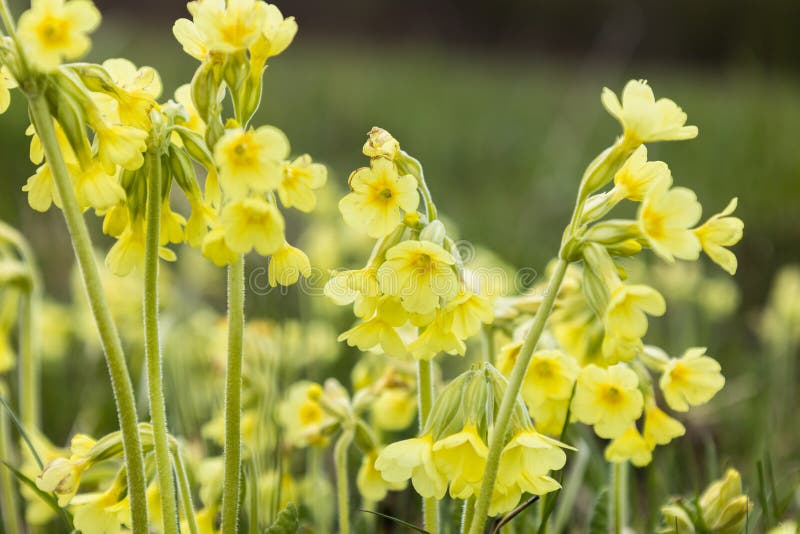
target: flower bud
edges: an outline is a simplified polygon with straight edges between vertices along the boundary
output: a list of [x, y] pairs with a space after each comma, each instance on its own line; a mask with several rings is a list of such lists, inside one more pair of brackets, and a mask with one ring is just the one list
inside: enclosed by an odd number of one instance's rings
[[368, 139], [365, 143], [362, 150], [365, 155], [371, 158], [380, 157], [385, 157], [392, 160], [396, 159], [400, 151], [400, 143], [387, 131], [378, 127], [373, 127], [368, 134]]
[[446, 230], [444, 224], [439, 220], [434, 220], [421, 231], [419, 236], [420, 240], [432, 242], [442, 247], [442, 245], [446, 236]]

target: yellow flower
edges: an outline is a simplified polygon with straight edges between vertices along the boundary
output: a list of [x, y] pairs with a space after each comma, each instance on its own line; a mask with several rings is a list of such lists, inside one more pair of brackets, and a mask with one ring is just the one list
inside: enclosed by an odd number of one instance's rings
[[647, 161], [647, 148], [642, 144], [626, 161], [614, 176], [614, 187], [610, 195], [616, 202], [626, 198], [632, 201], [641, 202], [652, 185], [665, 177], [671, 178], [671, 173], [666, 163], [659, 161]]
[[105, 211], [125, 200], [125, 192], [119, 182], [116, 174], [107, 174], [102, 165], [93, 160], [84, 171], [78, 166], [70, 167], [70, 172], [75, 186], [78, 203], [82, 210], [91, 207], [98, 211]]
[[373, 350], [379, 347], [387, 355], [398, 358], [404, 358], [408, 356], [408, 351], [402, 339], [395, 328], [405, 324], [407, 317], [397, 298], [383, 297], [378, 301], [374, 316], [338, 336], [338, 341], [345, 341], [351, 346], [356, 346], [363, 351]]
[[98, 145], [97, 157], [107, 174], [115, 174], [117, 165], [128, 170], [135, 170], [140, 168], [144, 162], [143, 152], [147, 149], [146, 140], [148, 135], [146, 131], [134, 127], [117, 124], [108, 125], [103, 122], [97, 122], [92, 125], [95, 129], [97, 135]]
[[129, 211], [127, 206], [123, 201], [105, 211], [102, 229], [104, 234], [114, 237], [119, 237], [128, 225], [129, 223]]
[[54, 202], [59, 209], [61, 204], [52, 173], [48, 164], [44, 164], [37, 168], [35, 174], [29, 177], [22, 190], [28, 193], [28, 202], [32, 209], [42, 212], [46, 212]]
[[538, 406], [549, 400], [564, 400], [569, 399], [577, 376], [579, 372], [579, 366], [575, 359], [558, 350], [540, 350], [533, 354], [524, 379], [521, 392], [523, 398], [529, 406]]
[[181, 243], [184, 239], [184, 232], [183, 228], [186, 224], [185, 218], [181, 215], [171, 210], [169, 199], [165, 199], [161, 205], [160, 228], [159, 244], [163, 246], [170, 243]]
[[35, 482], [37, 487], [41, 490], [48, 493], [55, 492], [58, 499], [59, 506], [63, 507], [67, 505], [78, 491], [83, 472], [91, 466], [91, 463], [85, 458], [79, 455], [73, 455], [73, 457], [68, 459], [63, 457], [57, 458], [48, 463], [37, 477]]
[[671, 179], [664, 176], [651, 187], [645, 197], [638, 213], [640, 230], [655, 253], [667, 261], [673, 262], [675, 257], [686, 260], [696, 260], [699, 256], [700, 242], [690, 228], [698, 222], [701, 216], [702, 208], [693, 191], [682, 187], [671, 188]]
[[638, 388], [639, 382], [637, 374], [622, 362], [604, 369], [592, 364], [583, 368], [579, 374], [571, 409], [577, 420], [594, 426], [595, 433], [602, 438], [613, 438], [622, 434], [641, 415], [643, 407], [643, 396]]
[[95, 6], [89, 0], [32, 0], [31, 7], [20, 16], [17, 33], [27, 58], [37, 69], [44, 71], [56, 70], [63, 59], [77, 59], [89, 50], [91, 43], [87, 35], [98, 27], [101, 17]]
[[380, 473], [375, 467], [375, 462], [378, 456], [378, 451], [371, 451], [363, 456], [361, 465], [358, 471], [356, 482], [358, 490], [365, 499], [370, 501], [377, 502], [382, 500], [390, 489], [397, 491], [405, 488], [407, 484], [405, 481], [397, 483], [388, 482], [384, 480]]
[[528, 405], [529, 412], [534, 421], [534, 425], [537, 430], [542, 433], [551, 436], [559, 436], [562, 432], [566, 419], [568, 410], [570, 403], [570, 398], [564, 399], [548, 399], [538, 405]]
[[319, 390], [320, 386], [312, 382], [303, 381], [290, 385], [286, 398], [278, 407], [278, 419], [284, 429], [286, 442], [299, 447], [304, 447], [311, 444], [324, 444], [325, 438], [321, 433], [325, 426], [333, 423], [332, 417], [324, 411], [321, 405], [309, 395], [310, 391]]
[[200, 60], [204, 60], [209, 51], [232, 53], [246, 49], [254, 43], [259, 37], [266, 18], [266, 4], [258, 0], [218, 0], [199, 0], [187, 3], [187, 7], [193, 17], [193, 22], [186, 19], [179, 19], [173, 27], [173, 33], [183, 47], [185, 52]]
[[154, 68], [146, 66], [138, 68], [129, 60], [122, 58], [114, 58], [103, 61], [103, 67], [111, 77], [116, 86], [113, 96], [117, 103], [117, 113], [121, 122], [147, 131], [151, 125], [149, 116], [150, 110], [156, 106], [156, 99], [161, 95], [162, 87], [160, 76]]
[[290, 148], [288, 140], [283, 132], [273, 126], [263, 126], [255, 130], [244, 130], [240, 128], [229, 130], [218, 142], [214, 150], [215, 160], [220, 170], [219, 181], [224, 191], [236, 199], [246, 195], [249, 189], [261, 192], [272, 190], [279, 186], [283, 177], [282, 161], [288, 156]]
[[[352, 303], [356, 300], [358, 296], [371, 297], [377, 297], [380, 293], [380, 289], [377, 278], [377, 268], [371, 267], [364, 267], [366, 268], [355, 270], [349, 270], [333, 272], [330, 277], [324, 288], [324, 294], [335, 303], [338, 305], [347, 305]], [[360, 317], [371, 314], [356, 314]]]
[[461, 339], [466, 339], [475, 335], [481, 330], [481, 324], [489, 324], [493, 321], [494, 315], [494, 310], [491, 301], [487, 298], [466, 289], [462, 288], [454, 300], [447, 304], [447, 311], [452, 314], [452, 327], [453, 333]]
[[517, 485], [507, 486], [496, 484], [493, 490], [492, 497], [490, 503], [488, 515], [494, 517], [509, 512], [517, 506], [522, 495], [522, 491]]
[[385, 387], [370, 406], [371, 422], [380, 429], [390, 431], [397, 431], [405, 429], [414, 421], [417, 411], [417, 404], [416, 395], [410, 390], [403, 387]]
[[218, 227], [213, 229], [205, 235], [202, 244], [202, 252], [204, 256], [210, 260], [216, 265], [220, 267], [227, 265], [236, 260], [237, 254], [228, 247], [225, 238], [225, 228]]
[[540, 434], [533, 430], [525, 430], [516, 434], [506, 445], [501, 454], [497, 477], [497, 484], [506, 487], [518, 486], [524, 492], [540, 495], [553, 491], [561, 487], [556, 481], [547, 475], [550, 471], [562, 469], [566, 462], [566, 456], [562, 448], [564, 444]]
[[666, 413], [659, 409], [655, 402], [651, 400], [647, 404], [645, 408], [645, 415], [643, 431], [643, 437], [650, 447], [653, 448], [657, 445], [666, 445], [673, 439], [685, 435], [685, 428], [682, 423], [666, 414]]
[[390, 444], [380, 452], [375, 463], [375, 468], [380, 472], [384, 480], [391, 483], [401, 483], [409, 479], [418, 494], [425, 498], [432, 498], [441, 499], [445, 494], [447, 487], [447, 480], [437, 468], [433, 459], [433, 441], [431, 435], [427, 434], [419, 438], [408, 439]]
[[384, 294], [400, 296], [405, 310], [413, 313], [428, 314], [440, 306], [440, 299], [451, 300], [459, 293], [459, 281], [454, 268], [455, 260], [451, 254], [432, 242], [409, 240], [396, 245], [387, 251], [386, 260], [378, 270], [378, 280]]
[[603, 89], [601, 100], [608, 112], [618, 120], [623, 127], [626, 140], [633, 145], [650, 142], [691, 139], [697, 136], [699, 130], [694, 126], [685, 126], [687, 115], [671, 100], [663, 98], [656, 101], [652, 90], [645, 80], [630, 80], [623, 90], [621, 103], [615, 94], [608, 88]]
[[464, 355], [466, 351], [466, 345], [455, 333], [452, 327], [453, 323], [453, 314], [449, 312], [436, 311], [433, 320], [426, 326], [424, 331], [413, 341], [407, 346], [415, 360], [429, 360], [438, 354], [443, 353]]
[[190, 215], [186, 223], [185, 232], [187, 242], [192, 246], [196, 247], [201, 245], [208, 232], [208, 228], [214, 221], [216, 217], [216, 213], [210, 205], [197, 195], [190, 195], [188, 198], [191, 210]]
[[105, 262], [107, 267], [115, 274], [119, 276], [126, 276], [133, 270], [143, 265], [145, 246], [145, 227], [143, 219], [140, 218], [134, 221], [131, 221], [107, 254]]
[[372, 160], [370, 168], [362, 168], [353, 172], [348, 180], [352, 191], [339, 201], [339, 208], [347, 225], [364, 230], [371, 238], [380, 238], [392, 232], [401, 222], [401, 209], [407, 212], [415, 211], [419, 203], [416, 179], [408, 174], [399, 178], [395, 165], [386, 158], [377, 158]]
[[284, 242], [278, 250], [272, 254], [269, 262], [268, 271], [268, 277], [270, 286], [275, 287], [278, 283], [286, 287], [295, 283], [299, 280], [300, 275], [307, 278], [311, 272], [311, 267], [309, 259], [303, 251]]
[[655, 316], [662, 316], [666, 310], [666, 304], [663, 296], [654, 289], [646, 285], [628, 284], [620, 284], [611, 291], [610, 300], [604, 315], [605, 337], [603, 341], [603, 352], [606, 357], [613, 360], [630, 360], [641, 343], [641, 339], [646, 333], [648, 326], [647, 314]]
[[737, 217], [730, 217], [737, 207], [738, 199], [734, 198], [721, 213], [715, 214], [701, 226], [693, 230], [702, 248], [709, 257], [731, 275], [735, 274], [738, 264], [736, 256], [726, 248], [736, 244], [742, 239], [744, 223]]
[[398, 155], [400, 151], [400, 144], [389, 132], [379, 127], [373, 127], [368, 134], [368, 138], [363, 147], [362, 151], [365, 156], [372, 158], [383, 157], [393, 161]]
[[683, 412], [688, 411], [690, 405], [694, 406], [706, 403], [719, 391], [723, 388], [725, 380], [721, 373], [721, 368], [718, 362], [705, 354], [705, 348], [689, 348], [680, 359], [670, 359], [666, 366], [660, 379], [659, 384], [668, 405], [674, 410]]
[[297, 24], [293, 16], [284, 18], [280, 10], [275, 5], [266, 4], [265, 15], [260, 35], [250, 47], [251, 59], [256, 66], [255, 72], [260, 73], [258, 67], [262, 66], [267, 59], [283, 52], [291, 43], [298, 30]]
[[17, 82], [5, 66], [1, 66], [0, 69], [0, 114], [4, 113], [8, 108], [10, 104], [10, 89], [17, 87]]
[[652, 460], [652, 447], [639, 432], [635, 425], [631, 425], [626, 431], [612, 440], [610, 444], [606, 447], [604, 455], [607, 461], [617, 463], [621, 463], [629, 461], [634, 465], [638, 467], [642, 467], [649, 464]]
[[221, 222], [225, 230], [225, 241], [228, 247], [236, 253], [243, 254], [248, 252], [255, 248], [259, 254], [266, 256], [276, 252], [284, 242], [284, 219], [277, 207], [260, 198], [246, 198], [229, 203], [223, 210], [221, 217]]
[[496, 366], [501, 373], [506, 377], [510, 376], [512, 370], [516, 362], [523, 343], [522, 341], [515, 341], [504, 345], [501, 347], [496, 360]]
[[287, 208], [294, 207], [303, 212], [310, 212], [316, 207], [316, 197], [313, 191], [323, 186], [327, 179], [327, 170], [324, 165], [312, 162], [310, 156], [304, 155], [299, 157], [285, 167], [282, 180], [278, 187], [278, 193], [281, 203]]
[[466, 499], [479, 491], [488, 454], [488, 449], [478, 434], [475, 425], [468, 422], [461, 431], [439, 440], [433, 445], [433, 459], [438, 471], [444, 474], [450, 482], [450, 494], [452, 498]]
[[116, 534], [121, 532], [122, 524], [130, 524], [130, 515], [129, 500], [119, 501], [121, 489], [116, 483], [105, 493], [95, 493], [83, 494], [74, 498], [72, 502], [75, 507], [74, 512], [74, 527], [85, 534]]
[[0, 328], [0, 373], [5, 373], [14, 368], [16, 357], [15, 351], [11, 345], [9, 329], [3, 324]]
[[740, 532], [747, 520], [752, 504], [747, 496], [742, 494], [741, 475], [734, 469], [727, 469], [724, 478], [713, 482], [700, 497], [698, 504], [702, 511], [704, 523], [711, 532], [730, 533]]

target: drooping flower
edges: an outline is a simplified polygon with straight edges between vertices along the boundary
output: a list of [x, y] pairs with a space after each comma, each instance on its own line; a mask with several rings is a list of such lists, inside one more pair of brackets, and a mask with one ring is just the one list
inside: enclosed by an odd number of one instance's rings
[[144, 162], [143, 152], [147, 149], [146, 141], [148, 133], [144, 130], [130, 126], [119, 124], [109, 125], [101, 121], [91, 124], [97, 134], [98, 146], [97, 157], [108, 175], [115, 174], [117, 165], [128, 170], [135, 170], [140, 168]]
[[307, 155], [302, 155], [284, 167], [282, 182], [278, 186], [278, 193], [281, 203], [287, 208], [293, 207], [304, 212], [311, 212], [316, 205], [316, 198], [314, 191], [324, 185], [327, 179], [327, 170], [324, 165], [312, 162], [311, 157]]
[[742, 239], [744, 223], [740, 218], [731, 216], [738, 204], [738, 198], [733, 198], [723, 211], [710, 217], [704, 224], [693, 230], [704, 252], [716, 263], [731, 275], [735, 275], [738, 265], [737, 257], [727, 248], [736, 244]]
[[652, 185], [666, 177], [671, 177], [670, 170], [666, 163], [659, 161], [647, 161], [647, 148], [641, 144], [633, 153], [614, 176], [614, 187], [611, 193], [612, 198], [616, 200], [628, 199], [637, 202], [641, 202]]
[[91, 207], [100, 212], [107, 210], [125, 200], [125, 193], [115, 174], [107, 174], [102, 166], [97, 161], [92, 161], [84, 170], [77, 166], [70, 166], [70, 171], [74, 184], [79, 207], [85, 209]]
[[260, 198], [245, 198], [228, 203], [222, 211], [221, 222], [225, 232], [225, 244], [233, 251], [240, 254], [246, 253], [254, 248], [260, 254], [266, 256], [272, 254], [278, 250], [284, 242], [284, 218], [276, 206]]
[[404, 342], [395, 328], [403, 325], [407, 321], [407, 316], [398, 299], [393, 297], [382, 297], [375, 306], [374, 315], [339, 336], [337, 341], [345, 341], [351, 346], [356, 346], [363, 351], [373, 350], [379, 347], [383, 352], [392, 357], [401, 358], [407, 357], [408, 350]]
[[374, 158], [371, 163], [371, 167], [358, 169], [351, 174], [349, 181], [352, 191], [342, 198], [338, 206], [347, 224], [364, 231], [372, 238], [381, 238], [394, 230], [401, 221], [401, 209], [406, 212], [416, 211], [419, 201], [416, 179], [411, 175], [399, 176], [394, 163], [384, 158]]
[[139, 218], [133, 221], [130, 221], [128, 225], [119, 237], [116, 243], [112, 246], [107, 255], [105, 261], [108, 268], [115, 274], [119, 276], [126, 276], [133, 270], [143, 265], [145, 249], [145, 227], [143, 218]]
[[523, 383], [521, 391], [523, 398], [529, 406], [538, 406], [550, 400], [567, 400], [571, 395], [576, 378], [579, 372], [579, 366], [575, 359], [558, 350], [542, 350], [534, 353], [529, 364]]
[[438, 440], [433, 446], [433, 459], [437, 469], [450, 481], [450, 494], [452, 498], [466, 499], [479, 491], [488, 454], [488, 448], [483, 442], [474, 424], [467, 423], [461, 431]]
[[28, 59], [37, 69], [48, 72], [57, 69], [63, 59], [75, 59], [83, 55], [89, 50], [91, 43], [87, 35], [99, 27], [101, 16], [93, 3], [87, 0], [32, 0], [31, 7], [20, 16], [17, 32], [18, 37]]
[[646, 403], [644, 420], [643, 437], [650, 447], [653, 448], [657, 445], [667, 445], [671, 440], [684, 435], [686, 430], [683, 424], [679, 421], [671, 417], [659, 408], [652, 399]]
[[611, 291], [610, 299], [604, 315], [605, 336], [602, 348], [605, 356], [613, 360], [630, 360], [641, 343], [641, 339], [646, 333], [648, 326], [647, 314], [655, 316], [662, 316], [666, 310], [666, 304], [662, 295], [657, 291], [649, 286], [638, 284], [620, 284]]
[[28, 202], [32, 209], [42, 212], [46, 212], [54, 202], [60, 208], [60, 201], [52, 173], [48, 164], [44, 164], [37, 168], [35, 174], [29, 177], [26, 183], [22, 188], [23, 191], [28, 193]]
[[397, 491], [406, 488], [407, 481], [399, 482], [388, 482], [382, 477], [380, 472], [375, 467], [375, 462], [378, 456], [378, 451], [372, 451], [363, 456], [361, 465], [358, 471], [356, 481], [357, 487], [362, 496], [369, 501], [377, 502], [382, 500], [390, 489]]
[[2, 66], [0, 69], [0, 114], [4, 113], [8, 108], [10, 104], [10, 89], [17, 87], [17, 83], [6, 67]]
[[259, 67], [263, 65], [266, 60], [283, 52], [291, 43], [299, 28], [293, 16], [284, 18], [278, 7], [272, 4], [266, 4], [264, 21], [259, 36], [250, 47], [251, 60], [255, 65], [254, 71], [259, 72]]
[[637, 375], [625, 363], [619, 363], [604, 369], [592, 364], [584, 367], [578, 375], [577, 384], [572, 404], [572, 410], [577, 420], [594, 426], [595, 433], [602, 438], [613, 438], [622, 434], [641, 415], [643, 407], [643, 395], [638, 388], [639, 382]]
[[488, 324], [492, 322], [494, 315], [494, 310], [491, 301], [486, 297], [463, 288], [459, 292], [455, 299], [448, 303], [447, 307], [447, 311], [452, 314], [452, 332], [461, 339], [466, 339], [475, 335], [479, 332], [482, 324]]
[[271, 287], [275, 287], [278, 284], [285, 286], [291, 285], [297, 282], [300, 276], [308, 277], [311, 272], [311, 267], [309, 259], [303, 251], [284, 242], [272, 255], [269, 262], [268, 271], [268, 280]]
[[217, 227], [210, 230], [205, 236], [202, 243], [202, 252], [204, 256], [212, 261], [216, 265], [221, 267], [232, 263], [237, 257], [237, 253], [232, 250], [227, 244], [225, 238], [225, 229], [221, 227]]
[[241, 198], [246, 195], [249, 189], [260, 192], [272, 190], [279, 186], [283, 177], [282, 161], [288, 156], [290, 148], [288, 140], [283, 132], [273, 126], [262, 126], [255, 130], [232, 129], [226, 132], [216, 145], [214, 151], [215, 160], [220, 169], [219, 180], [223, 190], [234, 198]]
[[672, 358], [667, 364], [659, 381], [659, 385], [669, 406], [674, 410], [683, 412], [688, 411], [690, 405], [696, 406], [708, 402], [724, 386], [725, 380], [721, 373], [721, 365], [711, 357], [705, 355], [705, 348], [690, 348], [678, 359]]
[[432, 320], [415, 340], [408, 344], [408, 348], [414, 358], [418, 360], [428, 360], [441, 353], [465, 355], [466, 346], [461, 338], [453, 331], [453, 314], [449, 312], [444, 312], [437, 310]]
[[401, 483], [410, 479], [417, 493], [424, 498], [431, 498], [442, 499], [447, 489], [447, 479], [437, 468], [433, 458], [433, 438], [427, 434], [421, 437], [404, 440], [390, 444], [381, 451], [375, 463], [375, 467], [386, 481], [392, 483]]
[[634, 465], [638, 467], [642, 467], [648, 464], [652, 461], [652, 448], [648, 443], [644, 437], [640, 434], [635, 425], [631, 425], [626, 431], [612, 440], [605, 450], [605, 459], [610, 462], [621, 463], [629, 461]]
[[623, 90], [621, 103], [613, 91], [607, 88], [603, 89], [601, 100], [608, 112], [618, 120], [623, 127], [625, 138], [632, 144], [636, 145], [649, 142], [691, 139], [698, 135], [698, 127], [685, 125], [687, 118], [686, 114], [670, 99], [662, 98], [656, 101], [652, 90], [645, 80], [630, 80]]
[[542, 495], [560, 488], [560, 484], [547, 475], [550, 471], [562, 469], [566, 462], [566, 455], [562, 449], [565, 445], [555, 440], [542, 435], [533, 430], [528, 430], [517, 433], [502, 450], [497, 476], [498, 485], [509, 487], [517, 485], [522, 491], [538, 495]]
[[682, 187], [671, 188], [671, 179], [664, 176], [649, 189], [640, 207], [638, 216], [640, 229], [653, 251], [667, 261], [673, 262], [675, 257], [686, 260], [697, 260], [701, 246], [698, 239], [691, 229], [701, 218], [702, 208], [693, 191]]

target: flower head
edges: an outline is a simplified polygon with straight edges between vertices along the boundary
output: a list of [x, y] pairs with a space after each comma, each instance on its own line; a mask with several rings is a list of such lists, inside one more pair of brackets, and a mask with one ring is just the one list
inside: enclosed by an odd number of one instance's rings
[[278, 251], [284, 242], [284, 218], [276, 206], [260, 198], [245, 198], [231, 202], [224, 207], [221, 217], [221, 222], [224, 228], [226, 245], [234, 252], [241, 254], [246, 253], [254, 248], [260, 254], [266, 256]]
[[521, 393], [528, 406], [538, 406], [550, 400], [567, 400], [570, 396], [579, 370], [578, 361], [558, 350], [541, 350], [533, 354], [523, 382]]
[[18, 36], [27, 57], [36, 68], [43, 71], [54, 71], [64, 59], [77, 59], [89, 50], [91, 43], [87, 35], [98, 27], [101, 17], [99, 12], [90, 0], [32, 0], [31, 7], [20, 16], [18, 28]]
[[576, 389], [572, 403], [572, 410], [578, 420], [584, 423], [593, 425], [597, 435], [604, 438], [613, 438], [622, 434], [641, 415], [643, 407], [643, 395], [638, 388], [639, 382], [637, 375], [625, 363], [619, 363], [604, 369], [592, 364], [583, 368], [578, 376]]
[[738, 200], [734, 197], [723, 211], [710, 217], [704, 224], [693, 230], [703, 250], [711, 259], [730, 274], [734, 275], [737, 269], [738, 263], [736, 256], [726, 248], [736, 244], [742, 239], [744, 223], [740, 218], [731, 216], [737, 206]]
[[617, 463], [621, 463], [629, 461], [634, 465], [638, 467], [642, 467], [648, 464], [652, 461], [652, 447], [639, 432], [635, 425], [631, 425], [626, 431], [612, 440], [610, 444], [606, 447], [604, 455], [607, 461]]
[[698, 405], [706, 403], [724, 386], [725, 380], [721, 373], [721, 368], [718, 362], [705, 354], [705, 348], [690, 348], [678, 359], [671, 359], [667, 364], [659, 381], [659, 385], [667, 403], [672, 409], [683, 412], [687, 411], [690, 405]]
[[638, 214], [640, 230], [655, 253], [667, 261], [674, 261], [675, 257], [686, 260], [697, 260], [700, 249], [699, 240], [690, 228], [698, 222], [701, 216], [702, 208], [693, 191], [682, 187], [671, 188], [671, 179], [664, 176], [652, 185], [644, 199]]
[[17, 87], [17, 83], [16, 81], [5, 66], [0, 67], [0, 115], [8, 109], [10, 102], [10, 89]]
[[268, 269], [268, 278], [270, 286], [274, 287], [278, 284], [286, 286], [292, 285], [298, 281], [300, 276], [308, 277], [311, 272], [311, 267], [309, 259], [303, 251], [284, 242], [271, 256]]
[[273, 126], [262, 126], [255, 130], [234, 129], [227, 131], [215, 146], [214, 153], [215, 160], [220, 169], [219, 180], [223, 190], [234, 198], [240, 198], [246, 195], [249, 189], [261, 192], [274, 189], [280, 185], [283, 177], [282, 161], [288, 156], [290, 148], [288, 140], [283, 132]]
[[281, 203], [287, 208], [293, 207], [304, 212], [311, 212], [316, 205], [316, 198], [314, 191], [324, 185], [327, 179], [327, 169], [323, 164], [313, 163], [310, 156], [304, 155], [299, 157], [284, 167], [282, 180], [278, 186], [278, 193]]
[[444, 474], [450, 482], [450, 494], [453, 498], [466, 499], [478, 492], [481, 483], [488, 453], [488, 449], [479, 435], [475, 424], [467, 423], [461, 431], [438, 440], [433, 446], [433, 458], [438, 470]]
[[533, 430], [526, 430], [518, 433], [507, 443], [502, 452], [497, 477], [497, 484], [506, 487], [518, 486], [522, 491], [538, 495], [559, 489], [560, 485], [548, 475], [549, 471], [562, 469], [566, 462], [566, 455], [562, 449], [565, 445], [555, 440], [542, 435]]
[[671, 417], [663, 411], [651, 400], [646, 404], [643, 432], [643, 436], [648, 445], [652, 448], [658, 445], [666, 445], [673, 439], [681, 436], [685, 434], [686, 430], [681, 422]]
[[613, 360], [630, 360], [633, 356], [648, 328], [648, 320], [646, 314], [657, 316], [663, 315], [666, 310], [666, 304], [662, 295], [654, 289], [646, 285], [628, 284], [620, 284], [611, 291], [610, 299], [604, 315], [605, 336], [602, 348], [605, 356]]
[[267, 4], [266, 6], [264, 19], [259, 37], [255, 41], [250, 47], [251, 60], [257, 65], [262, 64], [269, 58], [277, 55], [284, 51], [291, 43], [297, 33], [298, 27], [294, 17], [288, 17], [284, 18], [280, 10], [275, 5]]
[[632, 201], [641, 202], [652, 185], [666, 177], [671, 177], [670, 170], [666, 163], [659, 161], [647, 161], [647, 148], [641, 144], [614, 175], [614, 188], [611, 195], [616, 199], [628, 199]]
[[375, 502], [381, 501], [386, 495], [389, 490], [403, 490], [406, 486], [408, 482], [388, 482], [382, 477], [380, 472], [375, 467], [375, 462], [378, 456], [377, 451], [371, 451], [363, 456], [361, 465], [358, 471], [356, 482], [358, 490], [365, 499]]
[[187, 7], [194, 18], [192, 22], [187, 19], [179, 19], [173, 27], [173, 33], [183, 47], [185, 52], [199, 60], [204, 60], [210, 51], [232, 53], [246, 49], [259, 39], [266, 17], [266, 4], [258, 0], [198, 0], [187, 3]]
[[429, 433], [421, 437], [409, 439], [390, 444], [380, 452], [375, 462], [375, 467], [386, 481], [392, 483], [402, 483], [410, 478], [417, 493], [424, 498], [432, 498], [441, 499], [444, 495], [447, 488], [447, 479], [438, 469], [433, 459], [433, 440]]

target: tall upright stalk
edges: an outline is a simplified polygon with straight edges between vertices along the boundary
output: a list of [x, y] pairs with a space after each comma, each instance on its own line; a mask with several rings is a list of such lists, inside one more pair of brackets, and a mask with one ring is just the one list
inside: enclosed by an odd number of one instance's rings
[[334, 460], [336, 471], [337, 500], [339, 527], [339, 534], [350, 534], [349, 508], [348, 469], [348, 455], [349, 447], [353, 439], [353, 431], [349, 429], [345, 429], [337, 441], [334, 448]]
[[244, 318], [244, 259], [241, 255], [228, 267], [228, 350], [225, 393], [225, 405], [224, 466], [221, 532], [234, 534], [238, 529], [238, 507], [239, 501], [241, 458], [240, 425]]
[[43, 148], [62, 202], [62, 209], [83, 280], [90, 306], [101, 340], [111, 381], [122, 435], [131, 508], [132, 531], [136, 534], [147, 534], [146, 482], [141, 441], [138, 431], [135, 398], [120, 339], [104, 293], [88, 230], [78, 205], [74, 189], [59, 146], [47, 102], [41, 93], [34, 92], [28, 95], [31, 117]]
[[148, 190], [147, 205], [143, 302], [144, 334], [150, 412], [153, 431], [155, 456], [162, 515], [163, 530], [165, 534], [177, 534], [177, 509], [168, 440], [168, 431], [163, 386], [163, 376], [158, 317], [159, 308], [158, 283], [162, 169], [160, 153], [156, 152], [147, 154], [147, 170]]
[[[420, 360], [418, 363], [418, 374], [417, 378], [419, 413], [419, 421], [420, 433], [424, 429], [433, 404], [434, 391], [433, 390], [433, 364], [431, 360]], [[439, 531], [439, 517], [438, 502], [434, 497], [423, 499], [423, 522], [425, 530], [432, 534], [437, 534]]]
[[[4, 466], [0, 470], [0, 516], [2, 516], [2, 529], [9, 534], [22, 534], [22, 530], [17, 498], [12, 472]], [[10, 462], [11, 448], [11, 437], [8, 422], [9, 417], [5, 410], [0, 409], [0, 458]], [[0, 397], [6, 398], [8, 391], [4, 381], [0, 380]]]

